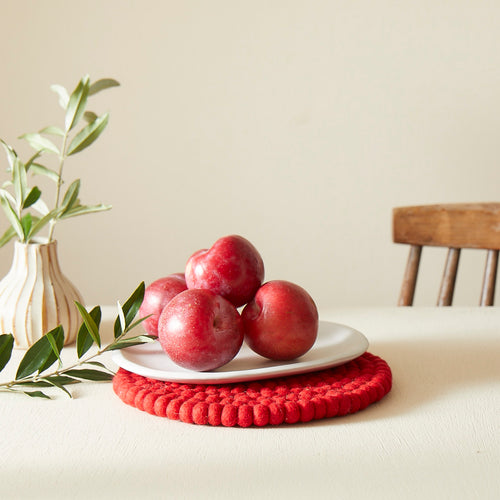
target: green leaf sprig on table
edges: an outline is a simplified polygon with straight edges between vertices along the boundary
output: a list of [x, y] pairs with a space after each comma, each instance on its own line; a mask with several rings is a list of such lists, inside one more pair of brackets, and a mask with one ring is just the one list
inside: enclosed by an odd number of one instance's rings
[[[73, 397], [67, 386], [86, 381], [110, 381], [115, 374], [103, 364], [95, 359], [103, 353], [153, 341], [157, 338], [150, 335], [126, 336], [130, 331], [147, 318], [134, 321], [144, 297], [145, 286], [143, 281], [122, 306], [118, 303], [118, 313], [114, 323], [114, 340], [103, 347], [100, 333], [101, 307], [96, 305], [90, 312], [81, 304], [76, 304], [82, 318], [82, 322], [77, 336], [76, 349], [78, 361], [64, 368], [60, 355], [63, 348], [64, 332], [62, 326], [58, 326], [45, 334], [27, 350], [20, 362], [14, 380], [0, 383], [0, 392], [22, 393], [28, 396], [51, 399], [50, 395], [40, 390], [54, 387]], [[0, 372], [10, 360], [15, 340], [11, 334], [1, 334], [0, 339]], [[49, 370], [57, 361], [56, 370]], [[93, 346], [96, 348], [95, 352], [88, 353]]]
[[[28, 133], [21, 136], [36, 152], [25, 162], [21, 161], [14, 148], [1, 138], [0, 142], [6, 152], [8, 163], [7, 171], [11, 173], [11, 178], [0, 187], [0, 203], [10, 226], [0, 238], [0, 248], [16, 236], [22, 243], [28, 243], [43, 229], [48, 225], [48, 242], [53, 239], [55, 225], [58, 221], [85, 214], [109, 210], [112, 206], [103, 204], [93, 205], [82, 205], [79, 199], [80, 179], [74, 180], [62, 194], [64, 165], [68, 157], [77, 154], [93, 144], [107, 126], [109, 119], [108, 112], [99, 116], [94, 112], [86, 110], [89, 97], [103, 90], [120, 85], [115, 79], [106, 78], [91, 83], [88, 75], [82, 78], [71, 94], [61, 85], [52, 85], [51, 89], [58, 95], [60, 105], [65, 111], [64, 126], [47, 126], [35, 133]], [[28, 174], [45, 176], [55, 182], [55, 198], [51, 208], [42, 198], [39, 186], [31, 187], [28, 182]], [[56, 166], [51, 168], [40, 161], [43, 155], [51, 155]], [[86, 122], [78, 132], [76, 129], [82, 119]]]

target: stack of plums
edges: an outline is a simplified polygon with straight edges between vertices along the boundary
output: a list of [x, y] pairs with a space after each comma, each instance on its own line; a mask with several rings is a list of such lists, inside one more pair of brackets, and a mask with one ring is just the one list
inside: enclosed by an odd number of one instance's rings
[[217, 369], [232, 360], [238, 353], [244, 340], [254, 352], [269, 359], [283, 361], [294, 359], [306, 353], [314, 345], [318, 330], [318, 311], [313, 299], [302, 287], [288, 281], [276, 280], [264, 283], [264, 264], [259, 252], [247, 239], [237, 235], [230, 235], [218, 239], [210, 249], [199, 250], [188, 259], [184, 273], [177, 273], [156, 280], [146, 288], [144, 299], [139, 312], [141, 318], [149, 316], [143, 323], [145, 329], [149, 334], [157, 336], [163, 349], [173, 362], [182, 367], [197, 371], [207, 371]]

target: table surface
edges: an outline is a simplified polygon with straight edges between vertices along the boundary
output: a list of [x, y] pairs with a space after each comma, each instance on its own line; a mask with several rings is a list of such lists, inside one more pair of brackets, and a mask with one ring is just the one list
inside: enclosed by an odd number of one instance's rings
[[[388, 361], [393, 373], [393, 389], [385, 398], [356, 414], [307, 423], [260, 428], [230, 428], [193, 425], [152, 416], [125, 404], [114, 394], [110, 383], [88, 383], [72, 386], [74, 400], [56, 392], [52, 400], [34, 399], [15, 394], [0, 393], [1, 452], [0, 457], [0, 498], [64, 498], [281, 499], [325, 498], [444, 499], [499, 499], [500, 492], [500, 308], [394, 308], [333, 309], [321, 311], [320, 318], [348, 325], [364, 333], [370, 343], [368, 351]], [[15, 351], [11, 361], [0, 375], [0, 381], [10, 380], [24, 351]], [[115, 308], [104, 309], [104, 337], [110, 335]], [[63, 349], [65, 363], [75, 358], [74, 347]], [[109, 357], [100, 360], [116, 369]]]

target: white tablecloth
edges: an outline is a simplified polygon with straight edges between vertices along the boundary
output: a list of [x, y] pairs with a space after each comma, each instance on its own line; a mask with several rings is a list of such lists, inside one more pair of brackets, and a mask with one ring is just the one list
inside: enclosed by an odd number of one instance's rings
[[[500, 308], [380, 308], [324, 310], [320, 318], [349, 325], [363, 332], [370, 342], [369, 351], [385, 359], [393, 370], [393, 389], [383, 400], [356, 414], [302, 424], [260, 428], [228, 428], [192, 425], [153, 416], [126, 405], [114, 394], [110, 383], [90, 383], [72, 387], [73, 400], [59, 392], [53, 400], [33, 399], [19, 395], [0, 393], [0, 498], [63, 498], [282, 499], [326, 498], [353, 499], [496, 499], [500, 498]], [[12, 361], [0, 375], [2, 381], [9, 380], [23, 353], [16, 350]], [[64, 348], [65, 360], [74, 359], [74, 348]], [[114, 308], [106, 308], [105, 317], [114, 319]], [[113, 367], [108, 357], [104, 362]]]

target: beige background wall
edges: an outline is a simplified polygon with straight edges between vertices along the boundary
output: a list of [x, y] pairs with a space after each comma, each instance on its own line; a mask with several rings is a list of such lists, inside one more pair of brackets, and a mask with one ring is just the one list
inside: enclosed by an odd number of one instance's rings
[[[406, 257], [406, 248], [391, 243], [391, 207], [419, 203], [500, 200], [500, 1], [421, 1], [215, 0], [209, 1], [43, 0], [0, 0], [0, 136], [26, 155], [30, 152], [16, 137], [63, 120], [50, 84], [59, 83], [72, 89], [83, 73], [94, 79], [113, 76], [123, 85], [95, 97], [91, 106], [98, 112], [111, 111], [110, 125], [98, 142], [67, 165], [68, 180], [82, 177], [82, 201], [112, 203], [113, 211], [64, 222], [57, 229], [62, 267], [82, 291], [88, 303], [110, 303], [126, 298], [136, 285], [182, 269], [188, 256], [199, 248], [210, 246], [219, 236], [238, 232], [256, 244], [266, 262], [268, 279], [284, 278], [306, 286], [320, 306], [395, 305]], [[474, 252], [463, 257], [456, 303], [477, 303], [484, 259]], [[421, 282], [417, 302], [424, 305], [435, 303], [438, 275]], [[436, 249], [424, 255], [424, 269], [439, 273], [445, 256]], [[0, 249], [0, 271], [4, 274], [10, 265], [12, 245]]]

